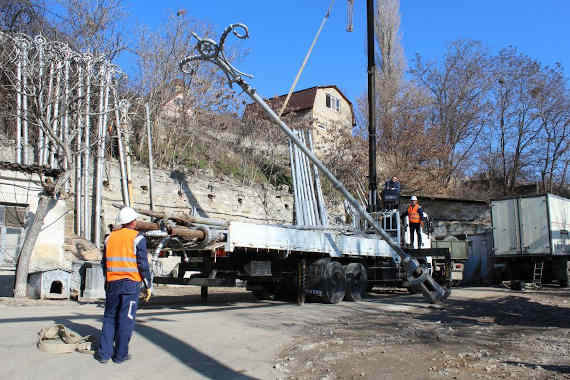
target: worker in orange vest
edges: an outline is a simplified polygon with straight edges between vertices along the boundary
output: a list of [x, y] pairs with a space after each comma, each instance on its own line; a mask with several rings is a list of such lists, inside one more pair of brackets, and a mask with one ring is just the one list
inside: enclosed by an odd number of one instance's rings
[[407, 216], [409, 220], [410, 234], [410, 239], [411, 247], [414, 248], [414, 231], [417, 235], [418, 239], [418, 249], [421, 249], [422, 245], [421, 228], [423, 224], [424, 216], [423, 209], [418, 203], [417, 196], [412, 196], [410, 199], [410, 204], [405, 212], [401, 216], [402, 219]]
[[105, 364], [110, 358], [116, 363], [121, 363], [130, 358], [128, 354], [128, 345], [133, 332], [141, 281], [145, 288], [145, 302], [149, 301], [151, 294], [151, 277], [148, 262], [146, 240], [136, 229], [136, 220], [139, 216], [131, 207], [123, 207], [116, 218], [116, 225], [121, 225], [120, 229], [113, 231], [106, 239], [102, 265], [106, 281], [105, 283], [106, 297], [103, 324], [98, 350], [94, 357], [100, 362]]

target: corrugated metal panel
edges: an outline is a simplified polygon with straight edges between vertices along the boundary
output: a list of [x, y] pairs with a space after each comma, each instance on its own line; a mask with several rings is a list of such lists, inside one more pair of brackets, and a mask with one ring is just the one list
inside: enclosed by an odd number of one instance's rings
[[549, 194], [548, 197], [548, 205], [550, 217], [551, 241], [554, 255], [570, 255], [570, 240], [569, 236], [570, 230], [570, 200]]
[[548, 225], [548, 220], [546, 200], [546, 196], [538, 197], [527, 197], [519, 199], [519, 210], [521, 234], [522, 250], [522, 255], [533, 254], [550, 254], [550, 243]]
[[493, 246], [495, 255], [513, 255], [520, 254], [520, 244], [517, 199], [506, 199], [506, 200], [491, 201], [491, 207], [493, 231]]

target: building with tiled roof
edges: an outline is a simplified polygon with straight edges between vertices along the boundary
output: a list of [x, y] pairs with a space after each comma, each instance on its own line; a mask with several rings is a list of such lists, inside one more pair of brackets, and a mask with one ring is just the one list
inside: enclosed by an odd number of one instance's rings
[[[353, 105], [343, 93], [334, 84], [325, 86], [317, 86], [293, 92], [282, 116], [294, 114], [293, 120], [306, 122], [312, 130], [312, 134], [315, 150], [318, 156], [325, 155], [339, 132], [343, 131], [350, 133], [355, 124], [355, 119]], [[243, 116], [243, 120], [262, 118], [267, 118], [256, 103], [251, 103], [246, 106]], [[266, 100], [275, 112], [279, 112], [287, 96], [283, 94]], [[293, 122], [292, 128], [296, 127]]]

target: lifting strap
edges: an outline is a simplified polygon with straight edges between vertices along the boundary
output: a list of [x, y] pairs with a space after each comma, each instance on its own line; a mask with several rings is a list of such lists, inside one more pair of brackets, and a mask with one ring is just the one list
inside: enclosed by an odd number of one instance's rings
[[281, 117], [286, 108], [286, 107], [295, 88], [303, 70], [311, 54], [313, 48], [316, 43], [323, 28], [330, 15], [333, 5], [335, 0], [331, 0], [331, 2], [318, 30], [310, 47], [301, 66], [284, 102], [278, 116]]
[[76, 351], [83, 353], [94, 353], [92, 346], [94, 342], [91, 336], [82, 336], [70, 331], [63, 324], [55, 324], [55, 325], [41, 329], [38, 334], [39, 336], [37, 346], [41, 351], [52, 353], [70, 353]]

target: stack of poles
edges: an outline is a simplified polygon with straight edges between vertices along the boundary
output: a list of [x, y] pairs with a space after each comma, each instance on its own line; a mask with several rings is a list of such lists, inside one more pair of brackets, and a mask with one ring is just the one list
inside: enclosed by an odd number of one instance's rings
[[[294, 144], [289, 140], [289, 150], [295, 201], [295, 224], [306, 226], [328, 226], [328, 218], [317, 167], [309, 161], [305, 154]], [[311, 151], [313, 151], [313, 144], [310, 131], [306, 130], [297, 130], [293, 132], [298, 139]]]
[[[102, 237], [102, 192], [108, 124], [115, 118], [121, 166], [121, 177], [123, 204], [130, 204], [124, 167], [124, 152], [128, 150], [127, 142], [121, 137], [120, 116], [116, 91], [119, 69], [103, 58], [94, 58], [90, 54], [74, 52], [66, 43], [48, 40], [42, 36], [31, 37], [21, 34], [13, 35], [0, 32], [0, 39], [4, 45], [3, 49], [11, 49], [15, 52], [14, 77], [16, 139], [15, 159], [16, 163], [69, 170], [73, 169], [73, 181], [65, 185], [68, 192], [73, 185], [75, 216], [74, 228], [76, 234], [92, 241], [99, 247]], [[41, 114], [53, 136], [40, 126], [37, 114]], [[67, 157], [55, 139], [71, 149], [72, 157]], [[29, 104], [35, 102], [34, 109], [30, 110]], [[34, 153], [29, 154], [31, 145]]]

